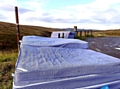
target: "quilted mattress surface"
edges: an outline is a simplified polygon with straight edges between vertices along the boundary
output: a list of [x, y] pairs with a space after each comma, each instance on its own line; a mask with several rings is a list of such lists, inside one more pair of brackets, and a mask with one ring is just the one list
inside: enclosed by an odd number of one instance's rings
[[58, 38], [50, 38], [46, 37], [34, 36], [25, 36], [22, 38], [21, 45], [22, 47], [22, 44], [32, 45], [33, 46], [47, 46], [51, 47], [49, 46], [55, 47], [70, 48], [76, 48], [79, 49], [77, 48], [83, 49], [87, 49], [88, 47], [88, 42], [82, 41], [83, 40], [72, 39]]
[[[18, 59], [16, 63], [15, 76], [14, 75], [13, 89], [101, 89], [99, 88], [105, 85], [109, 85], [110, 89], [119, 89], [120, 87], [120, 59], [113, 57], [97, 52], [87, 49], [80, 49], [65, 47], [57, 46], [59, 47], [53, 46], [47, 46], [47, 43], [40, 43], [43, 45], [34, 44], [30, 43], [34, 40], [32, 39], [24, 41], [26, 40], [23, 38], [21, 46], [19, 53]], [[44, 40], [45, 39], [41, 37], [41, 39], [43, 39]], [[47, 39], [49, 38], [44, 38]], [[64, 45], [62, 42], [61, 43]]]

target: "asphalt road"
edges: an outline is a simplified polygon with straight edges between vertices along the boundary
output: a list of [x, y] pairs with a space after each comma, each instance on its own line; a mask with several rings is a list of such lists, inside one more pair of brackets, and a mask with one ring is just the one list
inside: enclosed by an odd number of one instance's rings
[[86, 41], [89, 42], [89, 49], [90, 49], [100, 52], [104, 53], [117, 58], [120, 58], [120, 37], [98, 37], [96, 38], [87, 38]]

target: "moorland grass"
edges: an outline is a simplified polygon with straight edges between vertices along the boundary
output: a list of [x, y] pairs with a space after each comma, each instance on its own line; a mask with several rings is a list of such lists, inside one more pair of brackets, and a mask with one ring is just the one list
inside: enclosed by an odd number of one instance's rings
[[13, 51], [0, 51], [0, 89], [12, 89], [12, 83], [13, 77], [11, 75], [14, 71], [16, 61], [18, 54], [19, 53], [15, 50], [11, 50]]

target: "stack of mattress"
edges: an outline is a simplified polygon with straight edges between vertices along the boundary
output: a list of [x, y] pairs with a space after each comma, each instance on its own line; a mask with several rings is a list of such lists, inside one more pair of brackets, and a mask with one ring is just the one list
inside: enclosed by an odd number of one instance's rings
[[51, 38], [58, 38], [59, 33], [60, 34], [60, 38], [64, 37], [65, 38], [74, 38], [75, 34], [75, 32], [67, 31], [53, 31], [51, 35]]
[[112, 89], [120, 89], [120, 59], [116, 58], [97, 52], [87, 49], [88, 47], [88, 43], [83, 41], [72, 39], [53, 38], [49, 38], [33, 36], [24, 36], [21, 43], [21, 46], [18, 58], [16, 65], [14, 80], [13, 85], [13, 89], [100, 89], [102, 86], [107, 85]]

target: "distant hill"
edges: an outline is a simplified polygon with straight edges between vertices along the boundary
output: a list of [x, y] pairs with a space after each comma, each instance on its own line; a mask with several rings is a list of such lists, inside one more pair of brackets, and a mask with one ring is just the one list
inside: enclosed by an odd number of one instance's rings
[[[0, 22], [0, 49], [6, 49], [11, 48], [9, 49], [17, 48], [17, 41], [16, 38], [17, 40], [16, 35], [17, 31], [16, 30], [16, 25], [12, 23], [2, 22]], [[52, 31], [58, 30], [60, 29], [49, 28], [38, 26], [32, 26], [24, 25], [20, 25], [20, 29], [21, 37], [22, 39], [22, 36], [27, 35], [34, 35], [48, 37], [50, 36]]]

